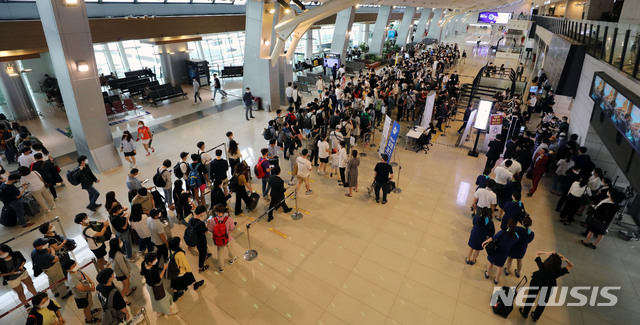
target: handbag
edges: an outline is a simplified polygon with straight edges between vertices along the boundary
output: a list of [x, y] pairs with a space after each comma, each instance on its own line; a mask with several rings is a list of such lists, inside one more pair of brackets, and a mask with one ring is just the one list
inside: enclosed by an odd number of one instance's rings
[[160, 282], [159, 284], [155, 285], [152, 286], [152, 290], [154, 297], [155, 300], [157, 301], [161, 300], [165, 297], [166, 293], [164, 289], [164, 287], [162, 283]]
[[490, 241], [485, 247], [485, 249], [488, 255], [491, 256], [495, 254], [497, 252], [498, 248], [498, 242], [496, 241]]
[[383, 185], [383, 190], [388, 194], [392, 192], [396, 187], [396, 186], [395, 182], [391, 181], [389, 181]]

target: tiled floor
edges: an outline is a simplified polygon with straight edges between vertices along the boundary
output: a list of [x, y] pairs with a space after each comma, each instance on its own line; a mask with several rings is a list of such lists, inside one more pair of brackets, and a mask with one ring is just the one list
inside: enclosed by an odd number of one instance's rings
[[[367, 196], [365, 187], [371, 183], [376, 154], [368, 148], [366, 158], [361, 158], [359, 192], [352, 198], [344, 197], [345, 189], [337, 186], [335, 178], [312, 174], [313, 195], [302, 195], [297, 203], [305, 212], [301, 220], [293, 221], [289, 215], [279, 212], [272, 223], [260, 222], [250, 230], [252, 247], [260, 253], [253, 262], [240, 261], [219, 274], [211, 269], [195, 277], [206, 279], [206, 285], [197, 292], [189, 291], [178, 303], [179, 315], [159, 319], [149, 312], [152, 324], [474, 324], [527, 323], [515, 311], [506, 321], [492, 314], [489, 301], [494, 284], [483, 277], [486, 255], [481, 253], [478, 264], [469, 267], [464, 262], [471, 223], [469, 212], [474, 179], [484, 166], [484, 158], [470, 158], [464, 150], [443, 145], [452, 142], [458, 122], [454, 122], [448, 137], [439, 137], [427, 155], [406, 150], [401, 140], [396, 161], [402, 168], [394, 167], [401, 194], [390, 194], [387, 205], [376, 204]], [[535, 238], [525, 259], [524, 274], [530, 275], [535, 269], [533, 258], [536, 250], [558, 250], [577, 265], [570, 274], [560, 279], [560, 285], [621, 285], [618, 305], [614, 307], [548, 307], [540, 321], [544, 324], [633, 324], [639, 323], [640, 263], [637, 258], [640, 249], [635, 242], [625, 242], [613, 235], [607, 236], [596, 252], [577, 244], [582, 230], [579, 226], [567, 227], [557, 222], [553, 207], [557, 198], [548, 193], [549, 179], [545, 178], [536, 196], [523, 200], [534, 221]], [[140, 178], [149, 178], [165, 157], [175, 161], [180, 150], [194, 151], [196, 141], [203, 140], [210, 146], [225, 142], [225, 131], [233, 130], [245, 158], [252, 165], [259, 149], [265, 146], [260, 131], [273, 115], [259, 111], [251, 122], [244, 121], [242, 107], [238, 106], [158, 133], [155, 140], [156, 153], [149, 157], [139, 157]], [[60, 216], [64, 231], [80, 243], [76, 252], [78, 260], [87, 261], [91, 257], [79, 235], [79, 229], [72, 221], [74, 214], [85, 210], [87, 196], [78, 187], [61, 188], [56, 215]], [[243, 226], [268, 208], [262, 200], [256, 211], [235, 218], [239, 225], [234, 232], [232, 246], [238, 256], [247, 250], [247, 229]], [[126, 200], [125, 167], [99, 176], [102, 181], [97, 187], [103, 194], [114, 189], [119, 200]], [[189, 114], [198, 109], [185, 101], [156, 108], [151, 116], [156, 120]], [[131, 299], [134, 313], [144, 307], [150, 309], [149, 298], [135, 265], [132, 282], [140, 288]], [[61, 301], [67, 324], [82, 324], [82, 315], [71, 300]], [[4, 287], [0, 290], [0, 314], [15, 304], [16, 296]], [[471, 76], [486, 58], [470, 58], [465, 66], [459, 68], [461, 74]], [[25, 315], [21, 309], [0, 320], [2, 324], [23, 323]], [[15, 248], [27, 253], [35, 232], [12, 243]], [[0, 239], [19, 233], [21, 229], [0, 227]], [[505, 276], [499, 285], [515, 285], [517, 279]], [[90, 216], [94, 219], [104, 219], [107, 213], [102, 209]], [[46, 286], [43, 275], [36, 280], [38, 289]], [[197, 256], [187, 252], [192, 266], [197, 265]], [[182, 235], [184, 227], [176, 225], [172, 233]], [[37, 216], [40, 223], [55, 215]], [[118, 128], [135, 125], [134, 120]], [[254, 178], [254, 188], [259, 189], [259, 183]], [[525, 180], [525, 191], [531, 185]]]

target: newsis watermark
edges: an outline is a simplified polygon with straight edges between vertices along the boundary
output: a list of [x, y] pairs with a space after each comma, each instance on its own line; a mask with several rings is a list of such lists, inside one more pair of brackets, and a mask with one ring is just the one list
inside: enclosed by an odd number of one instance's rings
[[[579, 306], [608, 307], [615, 306], [618, 301], [618, 297], [611, 292], [621, 290], [621, 286], [605, 286], [601, 287], [595, 286], [582, 286], [568, 287], [564, 286], [562, 287], [540, 287], [539, 297], [544, 297], [550, 289], [552, 291], [546, 304], [542, 298], [537, 305], [546, 306], [565, 306], [574, 307]], [[510, 287], [509, 290], [504, 290], [503, 287], [495, 287], [491, 299], [490, 306], [496, 306], [500, 300], [507, 306], [517, 306], [522, 307], [536, 305], [532, 302], [527, 304], [527, 297], [535, 298], [535, 295], [529, 294], [529, 290], [524, 290], [538, 287], [523, 287], [516, 293], [516, 287]], [[566, 301], [570, 298], [569, 302]]]

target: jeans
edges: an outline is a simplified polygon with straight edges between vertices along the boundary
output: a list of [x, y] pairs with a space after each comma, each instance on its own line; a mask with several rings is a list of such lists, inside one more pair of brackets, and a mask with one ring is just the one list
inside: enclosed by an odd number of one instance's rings
[[197, 104], [197, 102], [199, 98], [201, 102], [202, 100], [202, 98], [200, 96], [199, 91], [196, 91], [194, 94], [194, 99]]
[[25, 226], [27, 222], [26, 221], [24, 217], [24, 208], [22, 199], [18, 199], [13, 201], [12, 201], [8, 204], [14, 211], [16, 215], [18, 223], [22, 226]]
[[[380, 192], [383, 187], [386, 183], [386, 182], [384, 183], [376, 181], [375, 184], [375, 191], [376, 201], [379, 201], [380, 196]], [[385, 201], [387, 200], [387, 194], [383, 189], [382, 192], [383, 196], [382, 200]]]
[[346, 153], [347, 151], [347, 156], [350, 156], [351, 150], [351, 136], [345, 136], [344, 138]]
[[310, 155], [309, 160], [313, 163], [314, 167], [316, 165], [318, 165], [318, 153], [319, 149], [315, 148], [317, 149], [312, 149]]
[[167, 204], [167, 206], [171, 206], [173, 202], [172, 189], [173, 188], [165, 189], [163, 187], [164, 197]]
[[562, 187], [563, 179], [565, 177], [564, 175], [560, 175], [554, 174], [553, 184], [552, 187], [551, 191], [557, 192], [561, 191]]
[[254, 105], [247, 105], [245, 102], [245, 117], [248, 121], [250, 117], [253, 117], [252, 112], [253, 111], [252, 106]]
[[125, 251], [125, 255], [130, 259], [132, 258], [132, 241], [131, 234], [130, 230], [128, 230], [124, 232], [120, 232], [116, 231], [116, 236], [123, 241], [123, 243]]
[[260, 180], [262, 180], [262, 194], [265, 199], [268, 195], [271, 188], [269, 183], [268, 182], [268, 178], [266, 177], [264, 177]]
[[226, 91], [225, 91], [220, 88], [214, 88], [214, 93], [213, 91], [212, 99], [215, 99], [215, 97], [218, 92], [220, 92], [223, 97], [226, 97], [227, 95]]
[[287, 101], [289, 104], [288, 108], [291, 108], [293, 106], [294, 102], [293, 97], [286, 97]]
[[96, 189], [92, 186], [89, 187], [85, 189], [88, 193], [89, 197], [89, 203], [88, 207], [95, 208], [96, 206], [96, 202], [100, 194], [97, 189]]

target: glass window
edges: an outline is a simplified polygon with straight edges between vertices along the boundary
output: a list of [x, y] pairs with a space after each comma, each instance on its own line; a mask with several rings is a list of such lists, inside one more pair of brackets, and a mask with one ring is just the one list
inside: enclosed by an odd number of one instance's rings
[[211, 3], [214, 1], [212, 0], [193, 0], [193, 3]]
[[188, 3], [192, 0], [167, 0], [167, 3]]
[[156, 3], [160, 3], [165, 1], [163, 0], [139, 0], [136, 2], [140, 3], [149, 2]]

